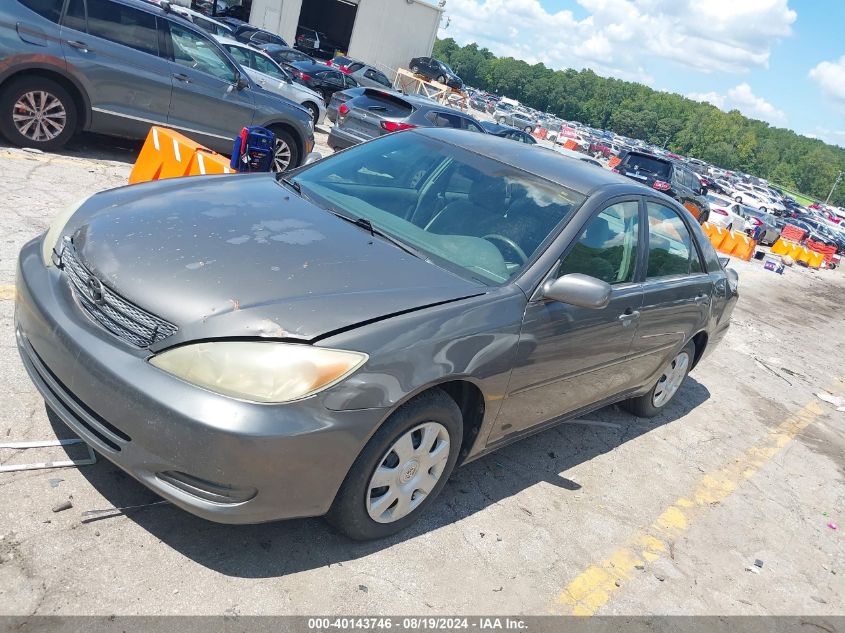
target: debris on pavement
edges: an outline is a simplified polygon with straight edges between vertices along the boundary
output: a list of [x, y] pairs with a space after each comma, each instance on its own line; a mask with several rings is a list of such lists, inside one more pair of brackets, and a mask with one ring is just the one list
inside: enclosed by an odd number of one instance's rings
[[826, 391], [821, 391], [814, 394], [823, 401], [833, 405], [839, 411], [845, 412], [845, 397], [834, 396]]
[[758, 559], [755, 559], [754, 564], [756, 567], [761, 568], [762, 568], [764, 564], [762, 560]]
[[[161, 500], [155, 502], [131, 506], [104, 508], [106, 509], [97, 509], [84, 511], [81, 516], [88, 517], [105, 514], [112, 513], [117, 516], [131, 510], [141, 509], [171, 503], [166, 500]], [[101, 517], [105, 519], [110, 517]]]
[[[88, 458], [73, 460], [65, 460], [24, 464], [5, 465], [0, 466], [0, 472], [14, 472], [28, 470], [48, 469], [75, 466], [83, 466], [96, 464], [97, 458], [91, 446], [85, 445], [88, 451]], [[38, 448], [62, 447], [80, 444], [84, 444], [83, 440], [78, 438], [58, 439], [39, 441], [31, 441], [0, 443], [0, 449], [19, 450]]]
[[56, 513], [73, 508], [72, 500], [68, 500], [53, 507], [52, 510], [55, 514]]
[[838, 528], [837, 524], [833, 522], [829, 522], [826, 526], [833, 530], [837, 530]]

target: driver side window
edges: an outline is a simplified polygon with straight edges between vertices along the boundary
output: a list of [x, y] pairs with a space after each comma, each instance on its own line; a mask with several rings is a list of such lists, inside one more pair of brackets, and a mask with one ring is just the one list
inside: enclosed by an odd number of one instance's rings
[[169, 25], [173, 49], [174, 61], [178, 64], [207, 74], [231, 84], [235, 82], [236, 75], [235, 71], [225, 57], [210, 41], [196, 33], [170, 21]]
[[579, 273], [595, 277], [612, 285], [633, 281], [636, 265], [639, 234], [639, 213], [637, 201], [624, 201], [608, 207], [591, 219], [573, 247], [561, 263], [556, 277], [574, 273]]

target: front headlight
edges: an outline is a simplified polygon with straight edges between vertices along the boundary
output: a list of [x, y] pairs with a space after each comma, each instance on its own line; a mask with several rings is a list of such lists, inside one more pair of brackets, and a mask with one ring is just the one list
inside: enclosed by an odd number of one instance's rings
[[77, 210], [86, 202], [88, 198], [84, 198], [66, 208], [56, 216], [43, 238], [42, 243], [42, 258], [45, 266], [49, 267], [53, 265], [52, 253], [60, 235], [70, 219]]
[[254, 341], [240, 342], [220, 341], [187, 345], [166, 351], [149, 359], [151, 364], [187, 382], [227, 396], [262, 403], [283, 403], [307, 397], [327, 388], [348, 376], [363, 364], [368, 358], [366, 354], [356, 352], [313, 347], [309, 345]]

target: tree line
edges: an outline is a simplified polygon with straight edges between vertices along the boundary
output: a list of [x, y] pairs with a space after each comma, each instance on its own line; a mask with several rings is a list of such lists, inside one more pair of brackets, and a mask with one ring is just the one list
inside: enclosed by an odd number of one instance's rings
[[[492, 52], [474, 43], [461, 47], [451, 38], [436, 41], [433, 56], [447, 63], [468, 85], [517, 100], [530, 107], [591, 126], [649, 142], [685, 156], [695, 157], [717, 166], [758, 176], [780, 185], [823, 200], [827, 197], [838, 173], [845, 170], [845, 149], [746, 117], [737, 110], [725, 112], [710, 104], [698, 102], [676, 94], [656, 91], [642, 84], [599, 76], [590, 70], [553, 70], [540, 63], [532, 65], [510, 57], [498, 58]], [[830, 203], [845, 207], [845, 183], [833, 193]]]

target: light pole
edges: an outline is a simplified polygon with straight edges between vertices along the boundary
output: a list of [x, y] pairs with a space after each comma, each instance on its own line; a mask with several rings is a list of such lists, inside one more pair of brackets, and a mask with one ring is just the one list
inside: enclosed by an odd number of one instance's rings
[[837, 186], [841, 180], [843, 175], [843, 171], [840, 171], [833, 185], [829, 194], [826, 199], [825, 204], [828, 204], [833, 193]]

